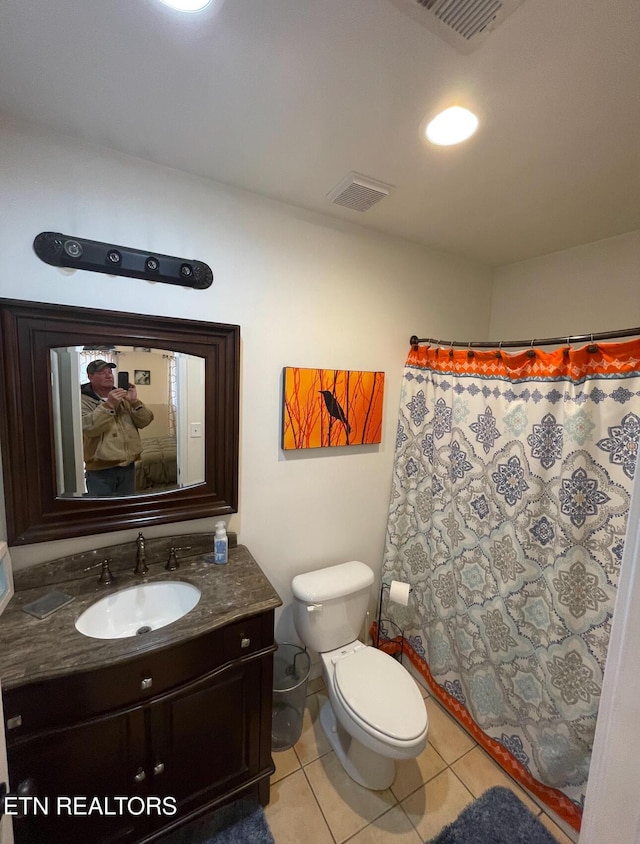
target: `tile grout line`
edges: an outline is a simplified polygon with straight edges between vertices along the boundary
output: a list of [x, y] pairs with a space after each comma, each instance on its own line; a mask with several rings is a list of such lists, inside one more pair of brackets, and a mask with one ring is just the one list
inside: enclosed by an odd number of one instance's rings
[[[319, 801], [312, 784], [305, 770], [306, 766], [301, 764], [301, 769], [310, 790], [323, 818], [330, 835], [334, 842], [334, 844], [341, 844], [337, 840], [330, 826], [328, 819], [325, 814]], [[310, 764], [324, 757], [318, 755], [317, 759], [311, 760], [306, 764]], [[324, 754], [325, 756], [329, 754]]]

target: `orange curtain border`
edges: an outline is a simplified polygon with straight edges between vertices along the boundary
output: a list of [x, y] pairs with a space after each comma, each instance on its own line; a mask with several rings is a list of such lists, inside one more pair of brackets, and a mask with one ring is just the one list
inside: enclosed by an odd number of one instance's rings
[[[379, 643], [379, 649], [392, 655], [402, 651], [409, 659], [414, 667], [426, 682], [429, 689], [447, 711], [451, 712], [478, 744], [482, 746], [497, 763], [504, 770], [515, 780], [537, 797], [557, 815], [579, 833], [583, 811], [559, 790], [546, 786], [534, 778], [524, 766], [501, 744], [487, 735], [473, 720], [465, 707], [434, 680], [427, 664], [416, 652], [408, 641], [399, 636], [391, 640], [385, 640]], [[373, 642], [376, 638], [376, 622], [370, 630]]]
[[578, 382], [597, 376], [632, 374], [640, 374], [640, 338], [622, 343], [610, 343], [590, 344], [577, 349], [570, 346], [565, 346], [549, 351], [535, 348], [509, 353], [498, 348], [489, 350], [456, 349], [443, 347], [420, 346], [411, 348], [405, 365], [456, 375], [480, 375], [513, 381], [518, 380], [556, 379]]

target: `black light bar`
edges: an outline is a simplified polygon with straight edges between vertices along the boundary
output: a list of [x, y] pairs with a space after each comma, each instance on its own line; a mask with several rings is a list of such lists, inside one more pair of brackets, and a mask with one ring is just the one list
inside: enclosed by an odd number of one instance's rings
[[36, 254], [42, 261], [50, 265], [142, 279], [200, 289], [205, 289], [211, 286], [213, 279], [212, 269], [206, 264], [200, 261], [185, 259], [69, 236], [54, 232], [41, 232], [34, 240], [33, 247]]

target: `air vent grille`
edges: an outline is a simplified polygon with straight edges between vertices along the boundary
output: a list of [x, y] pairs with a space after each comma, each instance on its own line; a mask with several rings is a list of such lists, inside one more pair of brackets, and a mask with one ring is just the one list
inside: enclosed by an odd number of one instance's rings
[[392, 3], [463, 53], [468, 53], [477, 48], [498, 25], [500, 25], [524, 0], [391, 0]]
[[416, 0], [417, 4], [428, 10], [444, 23], [464, 38], [469, 39], [483, 30], [488, 24], [492, 22], [503, 7], [501, 0]]
[[332, 203], [361, 212], [366, 211], [382, 199], [389, 195], [392, 186], [351, 171], [327, 196]]

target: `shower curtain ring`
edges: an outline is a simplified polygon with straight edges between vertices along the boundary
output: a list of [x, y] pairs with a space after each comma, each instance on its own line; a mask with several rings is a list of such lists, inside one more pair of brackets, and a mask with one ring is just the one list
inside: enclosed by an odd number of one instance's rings
[[467, 354], [469, 358], [474, 356], [474, 352], [471, 348], [471, 341], [469, 341]]
[[533, 348], [536, 339], [532, 339], [530, 348], [527, 353], [528, 358], [533, 358], [537, 355], [536, 354]]

